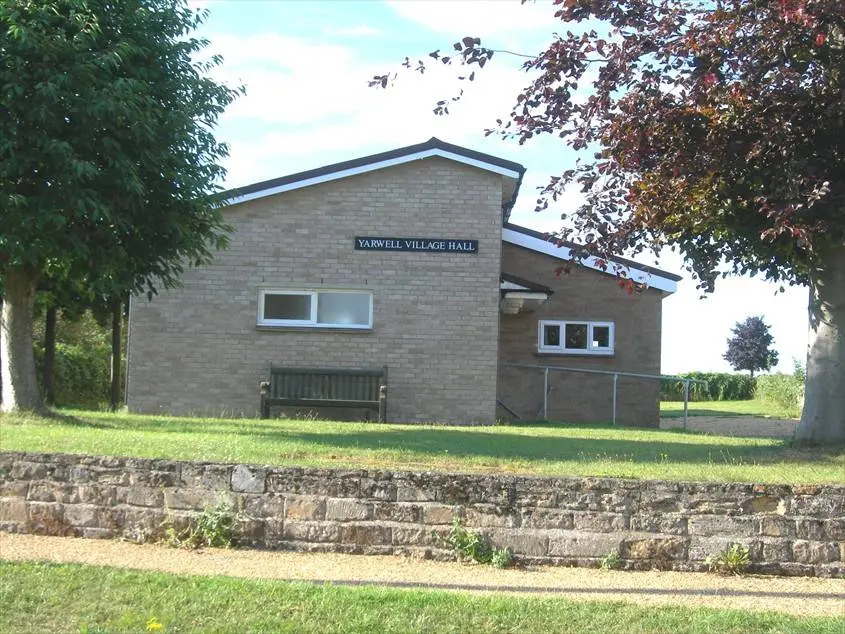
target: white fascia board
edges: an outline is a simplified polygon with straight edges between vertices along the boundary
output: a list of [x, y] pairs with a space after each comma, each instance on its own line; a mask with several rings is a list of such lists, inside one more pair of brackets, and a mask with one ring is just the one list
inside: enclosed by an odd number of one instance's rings
[[531, 291], [527, 292], [515, 291], [507, 291], [505, 295], [505, 299], [532, 300], [543, 302], [549, 298], [549, 294], [543, 292]]
[[[572, 250], [565, 246], [557, 246], [553, 242], [541, 239], [518, 232], [511, 229], [503, 228], [503, 241], [557, 258], [568, 261], [572, 260]], [[616, 263], [617, 265], [627, 272], [629, 278], [636, 282], [643, 284], [649, 287], [661, 290], [667, 293], [673, 293], [677, 291], [677, 282], [668, 278], [635, 267]], [[612, 271], [605, 271], [598, 263], [598, 258], [591, 256], [582, 262], [583, 266], [605, 273], [613, 274]]]
[[526, 287], [512, 282], [506, 281], [500, 282], [500, 290], [511, 291], [526, 291], [530, 290]]
[[224, 206], [234, 205], [284, 192], [303, 188], [318, 184], [340, 179], [432, 157], [441, 157], [502, 175], [502, 176], [519, 180], [520, 172], [436, 148], [415, 153], [326, 174], [265, 189], [234, 197], [225, 201]]

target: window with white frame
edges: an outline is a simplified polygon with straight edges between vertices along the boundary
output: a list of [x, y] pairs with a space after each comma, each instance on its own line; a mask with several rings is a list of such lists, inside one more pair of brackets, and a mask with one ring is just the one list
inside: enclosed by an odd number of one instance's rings
[[373, 319], [373, 294], [368, 291], [336, 290], [261, 290], [259, 296], [258, 326], [269, 326], [359, 329], [372, 329]]
[[538, 352], [546, 353], [596, 355], [609, 355], [614, 353], [614, 322], [584, 321], [557, 321], [543, 320], [539, 322], [538, 343]]

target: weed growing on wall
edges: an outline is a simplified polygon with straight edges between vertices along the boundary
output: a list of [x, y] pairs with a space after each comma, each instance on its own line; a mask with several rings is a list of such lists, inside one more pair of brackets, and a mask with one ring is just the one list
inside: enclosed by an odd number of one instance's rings
[[484, 537], [466, 528], [456, 518], [449, 533], [443, 541], [451, 549], [457, 553], [459, 559], [468, 560], [491, 565], [498, 568], [506, 568], [512, 564], [512, 556], [509, 550], [492, 548]]
[[728, 546], [716, 555], [712, 555], [706, 558], [705, 562], [711, 572], [727, 575], [740, 575], [746, 571], [751, 562], [748, 549], [741, 545], [735, 543]]
[[168, 511], [168, 517], [166, 521], [164, 542], [172, 547], [189, 548], [215, 547], [226, 548], [233, 546], [234, 531], [241, 520], [241, 515], [227, 502], [222, 501], [213, 507], [207, 505], [199, 516], [190, 520], [184, 529], [178, 530], [175, 526], [172, 516]]
[[600, 569], [605, 570], [615, 570], [619, 568], [621, 564], [621, 560], [619, 555], [617, 551], [611, 551], [600, 559]]

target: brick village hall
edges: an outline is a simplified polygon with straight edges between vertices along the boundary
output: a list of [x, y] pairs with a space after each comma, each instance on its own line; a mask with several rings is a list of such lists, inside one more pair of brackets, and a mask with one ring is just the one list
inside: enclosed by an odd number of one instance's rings
[[[143, 295], [131, 299], [127, 369], [127, 406], [134, 412], [256, 417], [261, 407], [259, 387], [275, 366], [345, 371], [331, 380], [338, 391], [362, 368], [386, 368], [382, 398], [388, 422], [490, 423], [500, 419], [539, 420], [545, 399], [549, 420], [586, 422], [610, 420], [610, 376], [556, 371], [546, 388], [539, 365], [652, 374], [660, 373], [662, 300], [675, 291], [680, 276], [619, 258], [616, 263], [646, 288], [631, 295], [620, 288], [616, 277], [590, 262], [560, 276], [556, 272], [571, 253], [534, 231], [508, 222], [525, 170], [520, 164], [433, 139], [427, 142], [226, 191], [224, 221], [234, 228], [228, 249], [216, 252], [212, 264], [185, 270], [180, 288], [162, 291], [150, 301]], [[660, 382], [621, 376], [617, 386], [618, 423], [657, 426]], [[359, 408], [322, 410], [317, 384], [300, 381], [297, 388], [320, 417], [364, 419], [374, 413]], [[272, 413], [294, 414], [302, 407], [281, 407]]]

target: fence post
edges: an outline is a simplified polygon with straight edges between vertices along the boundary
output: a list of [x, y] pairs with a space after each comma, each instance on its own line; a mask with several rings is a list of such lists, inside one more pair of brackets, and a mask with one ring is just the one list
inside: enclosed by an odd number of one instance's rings
[[687, 430], [688, 409], [689, 391], [689, 387], [690, 383], [689, 380], [684, 380], [684, 406], [683, 429]]
[[615, 427], [617, 418], [617, 386], [618, 374], [614, 373], [612, 378], [613, 378], [612, 408], [612, 423]]
[[548, 421], [548, 402], [549, 380], [549, 368], [545, 366], [544, 371], [544, 385], [543, 408], [543, 415], [544, 421]]

